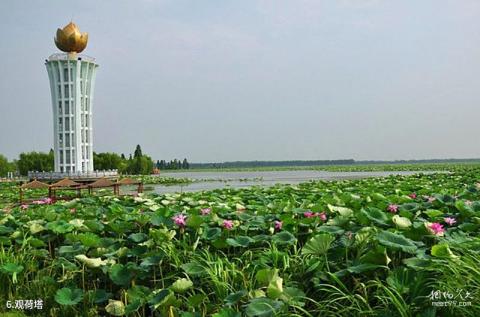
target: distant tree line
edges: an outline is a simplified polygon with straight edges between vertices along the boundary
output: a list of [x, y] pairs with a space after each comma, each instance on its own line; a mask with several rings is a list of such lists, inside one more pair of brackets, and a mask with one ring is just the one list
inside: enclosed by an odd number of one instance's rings
[[[128, 159], [124, 154], [120, 154], [108, 152], [100, 153], [94, 153], [94, 170], [109, 170], [116, 169], [123, 174], [151, 174], [154, 168], [161, 170], [188, 169], [193, 168], [239, 168], [260, 167], [305, 166], [349, 165], [384, 164], [409, 164], [442, 163], [465, 163], [480, 162], [479, 158], [463, 159], [435, 159], [413, 160], [379, 161], [370, 160], [356, 161], [352, 159], [336, 160], [301, 160], [279, 161], [240, 161], [217, 163], [189, 163], [186, 157], [183, 161], [176, 159], [169, 161], [157, 160], [155, 164], [148, 155], [143, 154], [141, 147], [137, 145], [133, 154], [129, 154]], [[34, 151], [20, 154], [18, 159], [10, 161], [3, 155], [0, 154], [0, 177], [5, 177], [10, 172], [21, 175], [27, 175], [28, 171], [54, 171], [54, 153], [51, 149], [48, 153]]]
[[438, 163], [468, 163], [479, 162], [480, 158], [470, 158], [468, 159], [435, 159], [413, 160], [399, 160], [389, 161], [371, 160], [355, 161], [354, 159], [332, 160], [301, 160], [279, 161], [237, 161], [217, 163], [190, 163], [190, 168], [216, 168], [220, 169], [225, 168], [243, 168], [266, 167], [285, 167], [294, 166], [292, 167], [300, 166], [318, 166], [341, 165], [355, 165], [378, 164], [415, 164]]
[[218, 163], [191, 163], [191, 168], [238, 168], [261, 167], [275, 167], [298, 166], [306, 166], [329, 165], [348, 165], [355, 164], [355, 161], [352, 159], [346, 159], [344, 160], [302, 160], [280, 161], [238, 161]]
[[[143, 153], [140, 145], [136, 145], [133, 155], [129, 153], [128, 158], [123, 154], [112, 153], [112, 152], [93, 153], [94, 166], [94, 170], [118, 170], [120, 174], [141, 175], [148, 175], [152, 173], [154, 168], [161, 170], [190, 169], [190, 164], [186, 158], [182, 160], [176, 159], [170, 161], [158, 160], [155, 164], [150, 156]], [[29, 171], [42, 171], [49, 172], [54, 170], [54, 152], [51, 148], [50, 153], [36, 152], [21, 153], [18, 159], [9, 162], [7, 158], [0, 154], [0, 177], [5, 177], [10, 172], [21, 175], [26, 176]]]
[[168, 162], [164, 160], [157, 160], [156, 164], [155, 165], [157, 169], [162, 170], [171, 170], [184, 169], [188, 169], [190, 168], [190, 164], [186, 158], [182, 161], [181, 161], [177, 159], [172, 160]]
[[[94, 170], [111, 170], [116, 169], [123, 174], [139, 174], [146, 175], [151, 174], [154, 167], [152, 159], [147, 155], [143, 154], [140, 145], [137, 145], [134, 152], [133, 157], [130, 153], [128, 160], [124, 154], [119, 155], [115, 153], [94, 153]], [[5, 177], [10, 172], [24, 176], [28, 175], [28, 171], [42, 171], [49, 172], [54, 170], [54, 151], [50, 149], [49, 153], [37, 152], [20, 153], [18, 160], [8, 161], [6, 157], [0, 154], [0, 177]]]
[[454, 159], [453, 158], [449, 159], [431, 159], [409, 160], [399, 160], [385, 161], [365, 160], [361, 161], [357, 161], [354, 163], [358, 165], [379, 164], [420, 164], [443, 163], [475, 163], [480, 161], [480, 159], [478, 158], [455, 159]]

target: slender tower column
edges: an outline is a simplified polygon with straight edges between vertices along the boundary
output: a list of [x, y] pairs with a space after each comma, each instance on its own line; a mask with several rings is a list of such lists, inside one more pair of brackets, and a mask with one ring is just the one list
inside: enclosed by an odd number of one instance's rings
[[93, 172], [92, 104], [97, 65], [94, 58], [77, 54], [85, 49], [88, 39], [88, 33], [81, 33], [76, 25], [71, 22], [62, 29], [58, 29], [55, 40], [56, 45], [63, 53], [52, 54], [46, 61], [46, 66], [50, 83], [52, 101], [54, 142], [55, 172], [71, 174], [80, 174]]

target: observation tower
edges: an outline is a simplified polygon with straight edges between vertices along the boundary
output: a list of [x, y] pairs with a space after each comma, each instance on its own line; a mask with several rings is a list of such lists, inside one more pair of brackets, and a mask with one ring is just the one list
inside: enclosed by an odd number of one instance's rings
[[94, 86], [98, 65], [94, 58], [79, 54], [86, 48], [89, 34], [80, 32], [79, 28], [72, 21], [62, 29], [57, 29], [56, 35], [54, 39], [56, 47], [63, 53], [56, 53], [50, 56], [45, 62], [50, 84], [53, 115], [54, 155], [54, 172], [29, 172], [29, 178], [48, 179], [58, 179], [66, 177], [75, 178], [85, 178], [114, 177], [118, 174], [116, 170], [110, 171], [94, 171], [93, 156], [93, 134], [92, 125]]
[[51, 55], [46, 62], [51, 91], [54, 128], [54, 168], [56, 173], [84, 173], [93, 172], [92, 111], [95, 77], [98, 65], [92, 57], [78, 55], [86, 48], [89, 34], [80, 32], [78, 28], [72, 21], [66, 27], [57, 30], [55, 41], [57, 48], [64, 52]]

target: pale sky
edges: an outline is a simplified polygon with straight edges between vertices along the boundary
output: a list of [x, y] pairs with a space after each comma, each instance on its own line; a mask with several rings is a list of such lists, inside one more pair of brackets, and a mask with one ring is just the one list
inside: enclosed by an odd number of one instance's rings
[[89, 42], [84, 54], [95, 57], [99, 65], [93, 102], [94, 150], [98, 152], [110, 151], [129, 154], [139, 142], [144, 152], [156, 159], [188, 158], [192, 162], [216, 162], [238, 160], [340, 159], [388, 159], [457, 158], [480, 157], [480, 1], [474, 0], [377, 0], [302, 0], [236, 1], [224, 0], [186, 1], [121, 0], [43, 1], [1, 0], [0, 7], [0, 152], [12, 159], [23, 151], [48, 151], [53, 145], [52, 111], [48, 78], [44, 62], [49, 55], [59, 52], [52, 41], [57, 28], [65, 25], [72, 19], [83, 32], [89, 32]]

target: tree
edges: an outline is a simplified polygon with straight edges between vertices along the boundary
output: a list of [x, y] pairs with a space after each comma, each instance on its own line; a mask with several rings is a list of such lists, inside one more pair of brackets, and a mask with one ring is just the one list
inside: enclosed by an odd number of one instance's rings
[[108, 152], [102, 153], [98, 153], [98, 154], [94, 152], [93, 154], [94, 158], [94, 169], [97, 170], [110, 170], [114, 169], [121, 170], [123, 164], [122, 164], [124, 160], [117, 154]]
[[185, 157], [182, 163], [182, 169], [189, 169], [189, 164], [186, 158]]
[[21, 153], [17, 162], [17, 166], [19, 171], [21, 175], [27, 175], [29, 171], [53, 171], [54, 167], [54, 155], [52, 150], [48, 153], [37, 152]]
[[8, 162], [7, 158], [4, 156], [0, 154], [0, 177], [4, 177], [7, 176], [8, 172], [14, 172], [15, 170], [15, 164], [12, 162]]
[[137, 145], [134, 153], [134, 158], [141, 157], [142, 157], [143, 153], [142, 155], [142, 151], [140, 145]]
[[153, 162], [149, 156], [143, 155], [141, 157], [137, 157], [133, 159], [128, 161], [128, 164], [127, 171], [129, 174], [138, 175], [148, 175], [152, 173], [153, 166]]

